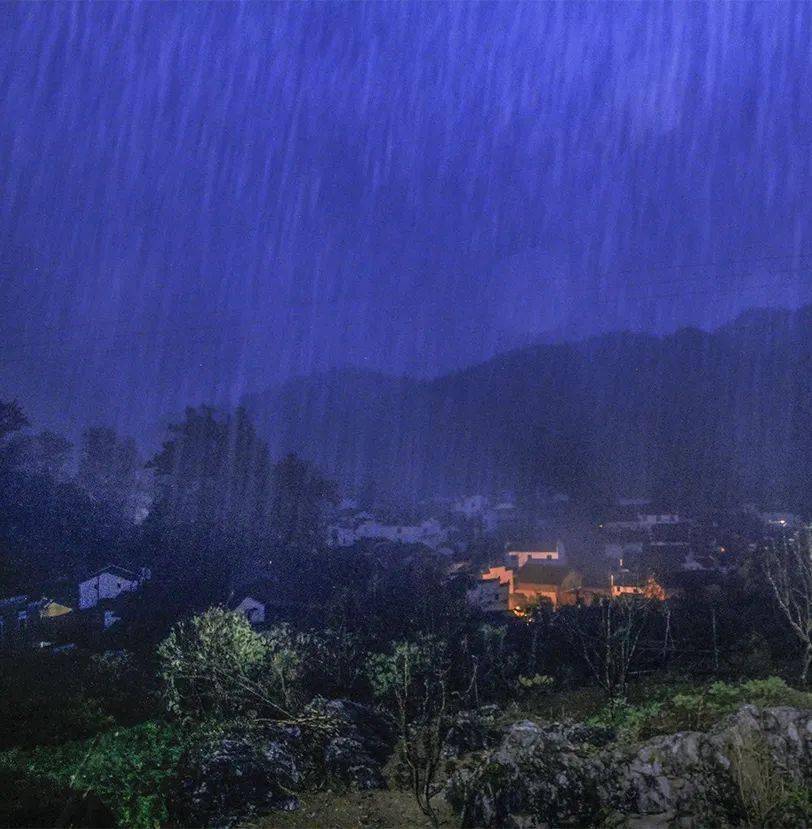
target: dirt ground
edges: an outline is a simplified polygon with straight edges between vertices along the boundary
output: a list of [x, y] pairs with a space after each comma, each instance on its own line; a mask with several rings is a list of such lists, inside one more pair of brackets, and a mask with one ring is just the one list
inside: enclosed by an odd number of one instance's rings
[[[420, 829], [430, 829], [431, 823], [420, 811], [414, 799], [408, 792], [396, 791], [369, 791], [337, 795], [328, 791], [302, 795], [300, 808], [293, 812], [272, 814], [255, 824], [255, 829], [383, 829], [394, 827], [416, 827]], [[458, 829], [459, 824], [442, 798], [438, 796], [434, 802], [440, 818], [440, 826], [444, 829]]]

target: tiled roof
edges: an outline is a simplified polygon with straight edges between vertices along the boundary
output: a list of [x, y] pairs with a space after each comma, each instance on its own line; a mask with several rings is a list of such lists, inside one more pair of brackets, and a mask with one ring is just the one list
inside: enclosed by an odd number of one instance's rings
[[515, 580], [516, 584], [545, 584], [560, 585], [572, 571], [568, 568], [550, 563], [529, 562], [516, 571]]

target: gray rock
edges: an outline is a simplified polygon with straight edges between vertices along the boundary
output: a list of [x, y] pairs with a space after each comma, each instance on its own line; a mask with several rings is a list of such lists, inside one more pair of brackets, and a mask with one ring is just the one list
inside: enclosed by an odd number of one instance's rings
[[442, 756], [447, 760], [457, 758], [464, 754], [485, 749], [494, 745], [501, 736], [496, 725], [496, 719], [499, 712], [496, 706], [488, 705], [475, 710], [458, 712], [444, 740], [442, 751]]
[[595, 758], [596, 751], [605, 741], [605, 731], [568, 723], [543, 726], [531, 721], [520, 721], [506, 728], [499, 746], [483, 755], [473, 768], [462, 768], [450, 777], [446, 795], [450, 803], [461, 812], [463, 826], [504, 826], [521, 827], [581, 825], [593, 822], [602, 808], [598, 785], [606, 770]]
[[306, 777], [312, 770], [303, 748], [301, 730], [295, 726], [271, 725], [261, 733], [213, 740], [198, 747], [183, 760], [175, 791], [170, 801], [170, 810], [173, 822], [182, 825], [216, 827], [231, 827], [257, 815], [276, 810], [290, 811], [298, 807], [295, 791], [301, 789]]
[[335, 724], [335, 732], [326, 738], [322, 751], [323, 766], [330, 783], [341, 788], [359, 791], [386, 788], [386, 784], [382, 771], [382, 766], [391, 751], [392, 736], [386, 721], [372, 709], [347, 700], [327, 700], [318, 698], [309, 705], [309, 710], [331, 717]]

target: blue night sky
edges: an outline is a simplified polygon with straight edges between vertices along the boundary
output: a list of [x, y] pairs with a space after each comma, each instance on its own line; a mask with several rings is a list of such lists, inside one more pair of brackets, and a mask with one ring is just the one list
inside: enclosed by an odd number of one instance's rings
[[686, 323], [713, 328], [753, 305], [794, 307], [812, 298], [811, 178], [812, 108], [812, 6], [787, 4], [419, 4], [331, 4], [3, 4], [0, 19], [0, 398], [16, 397], [39, 423], [69, 430], [89, 422], [107, 422], [137, 433], [150, 420], [204, 399], [225, 402], [292, 376], [340, 364], [432, 376], [536, 339], [574, 337], [626, 327], [664, 333]]

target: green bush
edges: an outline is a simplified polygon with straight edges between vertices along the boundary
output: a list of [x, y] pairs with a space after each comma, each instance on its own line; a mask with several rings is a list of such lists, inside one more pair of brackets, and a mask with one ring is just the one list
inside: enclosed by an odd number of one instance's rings
[[649, 736], [653, 725], [661, 715], [663, 708], [663, 703], [659, 701], [653, 701], [640, 705], [632, 705], [622, 698], [609, 703], [601, 712], [586, 721], [591, 725], [601, 727], [609, 727], [615, 731], [619, 740], [632, 742], [644, 739]]
[[655, 735], [687, 730], [706, 730], [719, 720], [746, 704], [767, 707], [784, 705], [800, 708], [812, 708], [812, 693], [793, 689], [777, 676], [736, 683], [715, 682], [708, 686], [673, 694], [664, 690], [643, 704], [635, 705], [621, 699], [607, 706], [589, 720], [590, 724], [613, 727], [620, 740], [635, 741]]
[[294, 638], [285, 624], [263, 634], [256, 632], [243, 614], [219, 608], [213, 608], [187, 621], [178, 623], [157, 649], [165, 700], [170, 713], [183, 719], [197, 721], [208, 719], [224, 720], [238, 718], [274, 717], [287, 714], [289, 706], [295, 701], [301, 663]]
[[715, 682], [706, 688], [690, 693], [677, 694], [673, 699], [667, 713], [675, 730], [685, 729], [704, 730], [723, 717], [737, 710], [741, 705], [748, 704], [764, 707], [785, 705], [801, 708], [812, 708], [812, 693], [797, 690], [787, 685], [783, 679], [776, 677], [770, 677], [765, 679], [756, 679], [734, 684], [722, 682]]
[[27, 751], [15, 749], [0, 754], [0, 775], [14, 775], [81, 792], [94, 791], [114, 814], [119, 825], [144, 829], [165, 825], [167, 818], [165, 796], [167, 784], [183, 751], [194, 737], [188, 729], [159, 722], [149, 722], [134, 727], [107, 732], [89, 740], [71, 742], [56, 746], [40, 747]]

